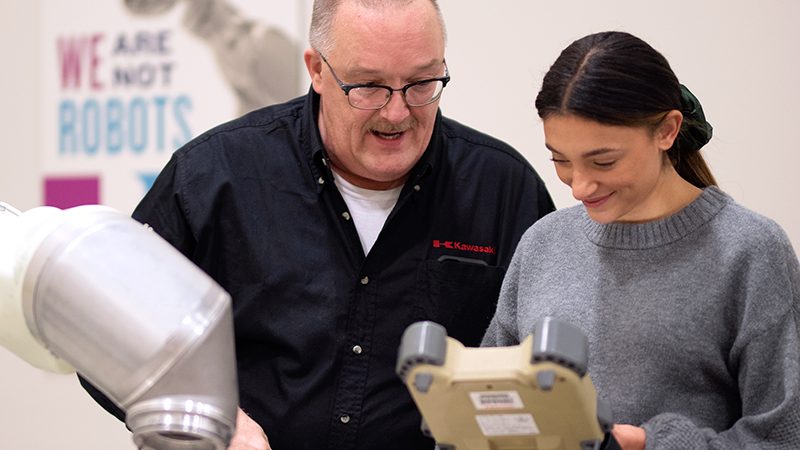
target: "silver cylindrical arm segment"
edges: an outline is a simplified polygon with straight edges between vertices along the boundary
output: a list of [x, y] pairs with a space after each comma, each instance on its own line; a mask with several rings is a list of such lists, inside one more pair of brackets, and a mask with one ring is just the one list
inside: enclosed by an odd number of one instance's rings
[[112, 209], [98, 206], [83, 206], [53, 213], [50, 208], [46, 231], [38, 234], [34, 250], [29, 252], [22, 267], [21, 307], [28, 330], [51, 353], [68, 362], [84, 377], [127, 412], [127, 422], [137, 446], [144, 449], [224, 450], [233, 434], [238, 404], [238, 391], [230, 297], [217, 283], [156, 234], [132, 219]]

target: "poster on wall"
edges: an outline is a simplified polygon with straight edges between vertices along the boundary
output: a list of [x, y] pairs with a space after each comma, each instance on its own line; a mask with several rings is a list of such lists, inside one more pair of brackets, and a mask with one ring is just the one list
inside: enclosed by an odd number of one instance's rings
[[306, 2], [227, 0], [44, 0], [43, 7], [42, 53], [43, 57], [43, 204], [63, 208], [99, 202], [130, 214], [173, 152], [192, 138], [210, 128], [256, 108], [284, 101], [304, 93], [308, 86], [302, 60], [309, 8]]

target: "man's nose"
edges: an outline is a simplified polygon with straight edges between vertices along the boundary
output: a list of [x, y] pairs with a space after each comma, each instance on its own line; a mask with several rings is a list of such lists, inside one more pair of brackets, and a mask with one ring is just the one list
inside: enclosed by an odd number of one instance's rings
[[401, 91], [394, 91], [389, 99], [388, 103], [381, 109], [381, 114], [383, 118], [392, 123], [399, 123], [405, 120], [410, 114], [409, 108]]

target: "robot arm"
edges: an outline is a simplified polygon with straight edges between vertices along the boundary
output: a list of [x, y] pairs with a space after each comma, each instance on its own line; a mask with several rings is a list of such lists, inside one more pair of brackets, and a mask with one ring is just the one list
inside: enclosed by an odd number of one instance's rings
[[22, 213], [0, 202], [0, 344], [38, 368], [59, 373], [78, 372], [126, 413], [126, 420], [138, 449], [225, 450], [234, 432], [238, 401], [232, 317], [229, 294], [164, 240], [134, 220], [110, 208], [94, 205], [66, 209], [39, 207]]
[[[26, 323], [22, 307], [23, 276], [31, 255], [46, 233], [47, 219], [53, 215], [54, 209], [46, 208], [33, 212], [24, 219], [20, 212], [7, 204], [0, 202], [0, 276], [0, 345], [10, 350], [35, 367], [55, 373], [70, 373], [76, 371], [71, 365], [49, 352], [45, 346], [33, 336]], [[37, 221], [41, 226], [31, 228], [27, 227], [26, 221]]]

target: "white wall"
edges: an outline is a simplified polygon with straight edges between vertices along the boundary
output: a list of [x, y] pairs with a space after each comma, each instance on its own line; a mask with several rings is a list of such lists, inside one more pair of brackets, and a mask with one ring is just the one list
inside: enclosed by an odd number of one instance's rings
[[[800, 2], [789, 0], [676, 0], [672, 2], [565, 0], [556, 2], [440, 0], [450, 33], [447, 57], [453, 80], [447, 88], [441, 104], [445, 114], [506, 140], [525, 154], [546, 181], [559, 207], [573, 204], [569, 191], [557, 180], [544, 147], [541, 126], [532, 105], [544, 73], [564, 46], [587, 33], [609, 29], [624, 30], [639, 35], [665, 54], [683, 83], [695, 91], [715, 129], [715, 137], [704, 152], [721, 186], [743, 204], [776, 220], [787, 231], [796, 249], [800, 249], [800, 177], [795, 174], [800, 166], [800, 149], [794, 134], [800, 97], [800, 55], [796, 49], [800, 38]], [[125, 427], [95, 406], [72, 377], [52, 375], [31, 368], [6, 351], [0, 349], [0, 366], [4, 382], [0, 387], [0, 440], [3, 449], [133, 449]], [[24, 210], [38, 205], [41, 198], [40, 171], [39, 100], [39, 2], [34, 0], [4, 0], [0, 5], [0, 54], [5, 58], [0, 80], [0, 127], [5, 143], [0, 152], [0, 198]]]

